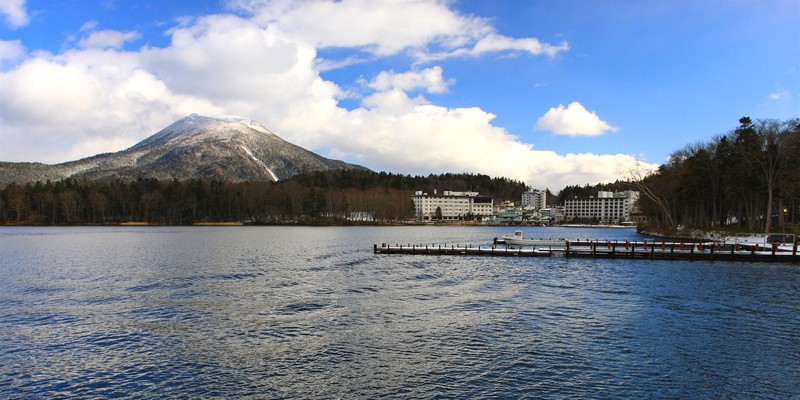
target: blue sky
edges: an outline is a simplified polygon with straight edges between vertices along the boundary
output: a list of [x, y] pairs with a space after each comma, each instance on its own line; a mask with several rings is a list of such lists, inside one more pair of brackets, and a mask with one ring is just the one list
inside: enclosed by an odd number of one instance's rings
[[800, 117], [800, 1], [788, 1], [470, 1], [244, 1], [0, 0], [0, 160], [54, 163], [126, 148], [189, 113], [242, 115], [257, 120], [287, 140], [330, 157], [358, 163], [376, 170], [404, 173], [474, 172], [520, 179], [536, 188], [552, 188], [624, 178], [631, 168], [650, 168], [665, 161], [671, 152], [735, 128], [740, 117], [787, 119]]

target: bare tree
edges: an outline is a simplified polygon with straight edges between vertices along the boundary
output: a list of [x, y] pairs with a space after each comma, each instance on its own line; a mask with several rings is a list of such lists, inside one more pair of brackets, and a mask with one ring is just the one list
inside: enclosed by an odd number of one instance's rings
[[658, 176], [657, 171], [643, 169], [642, 163], [637, 163], [635, 167], [628, 170], [628, 177], [635, 189], [637, 190], [654, 204], [659, 210], [663, 216], [667, 225], [672, 229], [676, 228], [676, 223], [670, 205], [670, 203], [667, 196], [670, 190], [662, 186], [657, 185], [652, 179], [647, 179]]

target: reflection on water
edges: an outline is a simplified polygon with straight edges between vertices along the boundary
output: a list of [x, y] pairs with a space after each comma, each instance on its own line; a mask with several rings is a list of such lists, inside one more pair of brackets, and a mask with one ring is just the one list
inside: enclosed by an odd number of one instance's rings
[[[423, 398], [525, 397], [606, 398], [797, 398], [800, 394], [798, 333], [800, 329], [800, 270], [794, 265], [545, 258], [488, 258], [372, 255], [372, 243], [488, 243], [509, 229], [465, 227], [339, 228], [240, 227], [134, 228], [0, 228], [0, 398], [84, 397]], [[637, 238], [632, 230], [607, 230], [540, 228], [528, 231], [525, 236], [612, 239]]]

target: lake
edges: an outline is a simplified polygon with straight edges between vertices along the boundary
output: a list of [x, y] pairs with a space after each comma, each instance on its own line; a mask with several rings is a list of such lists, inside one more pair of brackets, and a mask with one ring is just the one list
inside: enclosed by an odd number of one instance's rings
[[[372, 254], [373, 243], [487, 244], [495, 237], [513, 234], [514, 227], [0, 227], [0, 398], [388, 398], [675, 398], [800, 398], [800, 266], [787, 264], [718, 262], [388, 255]], [[525, 228], [526, 237], [579, 239], [643, 239], [631, 229]]]

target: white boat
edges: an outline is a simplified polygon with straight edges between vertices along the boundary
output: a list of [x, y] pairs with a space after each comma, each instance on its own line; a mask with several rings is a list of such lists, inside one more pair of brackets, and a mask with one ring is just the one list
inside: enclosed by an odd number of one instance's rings
[[503, 239], [506, 245], [513, 246], [566, 246], [566, 240], [562, 239], [524, 239], [522, 231], [518, 230], [519, 231], [515, 231], [514, 236], [503, 236]]

